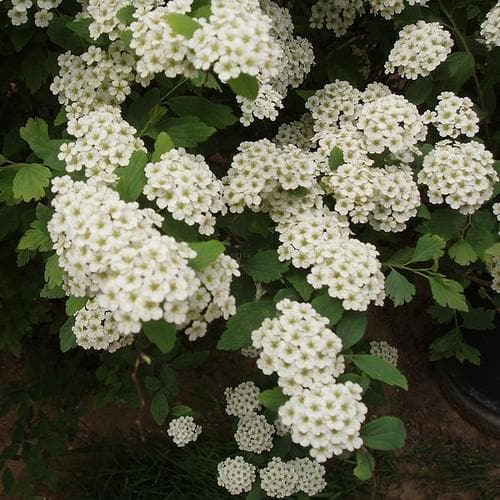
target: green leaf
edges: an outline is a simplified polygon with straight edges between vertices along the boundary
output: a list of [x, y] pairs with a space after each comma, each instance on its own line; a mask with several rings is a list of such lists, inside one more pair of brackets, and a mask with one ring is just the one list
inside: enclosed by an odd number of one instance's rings
[[18, 164], [22, 167], [17, 172], [14, 178], [12, 186], [14, 197], [27, 202], [31, 200], [37, 200], [41, 198], [45, 195], [45, 188], [49, 186], [51, 175], [50, 170], [45, 166], [37, 164]]
[[364, 354], [360, 355], [353, 355], [348, 357], [357, 367], [373, 379], [378, 380], [392, 386], [396, 386], [408, 390], [408, 386], [406, 378], [398, 369], [381, 358], [371, 355]]
[[431, 215], [431, 218], [428, 224], [428, 231], [433, 234], [440, 236], [446, 240], [450, 239], [457, 235], [465, 226], [467, 222], [467, 217], [459, 212], [446, 208], [433, 211]]
[[445, 240], [440, 237], [436, 235], [429, 234], [425, 234], [420, 237], [415, 248], [412, 259], [412, 262], [419, 262], [437, 259], [444, 255], [444, 249], [446, 245]]
[[46, 50], [39, 46], [35, 46], [23, 59], [22, 61], [20, 74], [29, 90], [32, 95], [36, 93], [47, 79], [49, 74], [46, 68], [47, 52]]
[[201, 270], [217, 259], [220, 255], [224, 253], [225, 248], [223, 244], [216, 240], [207, 240], [209, 241], [191, 242], [189, 244], [190, 248], [198, 254], [195, 258], [191, 259], [189, 263], [192, 268], [196, 270]]
[[63, 353], [67, 352], [76, 345], [76, 338], [73, 332], [73, 328], [75, 320], [73, 317], [67, 319], [65, 323], [62, 326], [59, 332], [60, 348]]
[[335, 333], [341, 338], [343, 349], [344, 350], [349, 348], [358, 342], [363, 338], [367, 324], [367, 316], [365, 312], [353, 311], [346, 311], [337, 325]]
[[450, 247], [448, 251], [448, 255], [458, 264], [462, 266], [466, 266], [476, 261], [478, 256], [474, 249], [470, 243], [464, 240], [459, 240]]
[[27, 142], [32, 150], [39, 158], [43, 160], [44, 164], [57, 171], [64, 171], [65, 165], [63, 161], [57, 159], [60, 146], [68, 141], [62, 140], [50, 140], [48, 133], [48, 127], [45, 121], [39, 118], [29, 118], [25, 126], [20, 128], [20, 135], [23, 140]]
[[341, 319], [344, 313], [341, 301], [337, 299], [330, 297], [326, 291], [323, 292], [312, 300], [311, 304], [318, 313], [323, 316], [329, 319], [330, 323], [330, 327], [336, 325]]
[[500, 242], [497, 242], [485, 250], [484, 253], [486, 259], [490, 257], [500, 257]]
[[391, 416], [385, 416], [369, 422], [362, 427], [361, 432], [361, 436], [366, 447], [377, 450], [387, 451], [401, 448], [404, 446], [406, 438], [406, 430], [404, 424], [399, 418]]
[[63, 270], [59, 267], [57, 254], [53, 254], [47, 259], [45, 267], [44, 277], [46, 282], [49, 289], [54, 288], [62, 284], [63, 280]]
[[42, 252], [48, 251], [52, 249], [52, 242], [50, 239], [47, 228], [47, 223], [51, 216], [51, 212], [49, 208], [42, 204], [38, 204], [36, 210], [36, 219], [31, 223], [30, 227], [22, 237], [18, 245], [18, 250], [38, 250]]
[[261, 250], [246, 260], [240, 267], [257, 282], [269, 283], [279, 279], [289, 270], [289, 264], [285, 262], [280, 262], [277, 251], [273, 250]]
[[343, 164], [344, 164], [344, 156], [342, 151], [339, 147], [335, 146], [332, 150], [329, 156], [329, 161], [328, 161], [330, 169], [333, 171], [337, 170], [337, 168]]
[[169, 411], [169, 405], [168, 400], [166, 394], [162, 391], [158, 391], [153, 399], [151, 403], [150, 410], [152, 416], [155, 421], [158, 425], [162, 425], [165, 421], [168, 415]]
[[66, 111], [64, 106], [61, 106], [61, 107], [56, 116], [54, 119], [54, 126], [58, 126], [63, 124], [67, 122], [67, 118]]
[[194, 227], [189, 225], [182, 221], [178, 221], [174, 219], [171, 214], [167, 212], [164, 215], [164, 220], [162, 224], [162, 230], [165, 234], [173, 237], [178, 241], [188, 242], [192, 242], [200, 240], [200, 235]]
[[193, 415], [193, 411], [189, 406], [183, 405], [176, 405], [171, 409], [170, 413], [172, 417], [191, 416]]
[[365, 447], [364, 447], [356, 451], [356, 466], [353, 471], [354, 476], [360, 480], [365, 481], [371, 478], [373, 474], [375, 467], [375, 459]]
[[475, 61], [474, 58], [470, 52], [452, 52], [439, 69], [438, 75], [443, 82], [452, 90], [456, 92], [473, 76], [474, 72]]
[[236, 314], [229, 319], [226, 325], [226, 329], [223, 333], [217, 345], [218, 349], [225, 350], [236, 350], [252, 345], [251, 335], [252, 331], [258, 329], [265, 318], [274, 317], [276, 312], [275, 305], [272, 301], [257, 301], [243, 304], [237, 308]]
[[210, 356], [210, 351], [199, 351], [195, 352], [187, 352], [180, 355], [171, 361], [170, 365], [173, 369], [178, 370], [191, 369], [200, 366], [208, 360]]
[[282, 300], [284, 299], [288, 299], [294, 301], [300, 301], [300, 297], [296, 291], [292, 288], [283, 288], [278, 291], [273, 298], [273, 302], [277, 304], [278, 303]]
[[171, 137], [176, 147], [194, 147], [205, 141], [216, 132], [216, 129], [207, 125], [195, 116], [184, 116], [180, 118], [170, 118], [161, 122], [161, 125]]
[[155, 377], [147, 376], [145, 376], [144, 381], [144, 385], [147, 390], [151, 392], [156, 392], [160, 390], [162, 386], [162, 385], [159, 378]]
[[127, 166], [118, 168], [116, 172], [119, 178], [116, 187], [121, 199], [128, 202], [136, 201], [142, 193], [142, 191], [147, 181], [145, 174], [145, 166], [147, 162], [147, 156], [145, 152], [141, 150], [138, 150], [133, 153]]
[[312, 295], [313, 291], [313, 287], [307, 282], [306, 275], [302, 272], [297, 269], [292, 269], [286, 276], [286, 280], [291, 284], [301, 297], [305, 301], [309, 301]]
[[496, 243], [497, 238], [496, 233], [497, 229], [496, 226], [491, 229], [482, 223], [481, 225], [475, 225], [467, 231], [465, 239], [470, 245], [482, 261], [486, 260], [486, 250]]
[[133, 5], [130, 5], [120, 8], [115, 16], [123, 23], [127, 25], [133, 23], [134, 19], [133, 15], [136, 9]]
[[468, 307], [465, 298], [462, 285], [456, 281], [436, 275], [434, 276], [428, 276], [427, 278], [429, 282], [434, 300], [440, 305], [444, 307], [448, 307], [462, 311], [467, 311]]
[[225, 105], [214, 103], [208, 99], [200, 96], [179, 96], [171, 98], [167, 101], [168, 105], [181, 117], [186, 115], [195, 116], [208, 125], [220, 129], [230, 126], [238, 122], [238, 118], [233, 113], [231, 108]]
[[396, 307], [402, 305], [411, 301], [416, 292], [416, 288], [410, 281], [399, 272], [393, 269], [387, 277], [385, 281], [385, 291]]
[[463, 337], [459, 328], [453, 328], [452, 330], [434, 340], [429, 347], [430, 355], [429, 357], [430, 361], [436, 361], [445, 358], [449, 358], [455, 355], [455, 353], [459, 348], [463, 341]]
[[419, 105], [425, 102], [427, 98], [431, 95], [433, 88], [433, 81], [431, 75], [423, 78], [419, 78], [416, 80], [410, 83], [404, 94], [407, 99], [415, 105]]
[[246, 211], [241, 214], [235, 215], [229, 227], [232, 232], [241, 237], [247, 239], [252, 234], [258, 234], [266, 239], [268, 235], [271, 223], [269, 217], [265, 214], [261, 212], [252, 212]]
[[461, 326], [465, 328], [478, 331], [489, 330], [495, 330], [495, 325], [494, 321], [495, 317], [495, 310], [491, 309], [487, 309], [480, 307], [471, 309], [467, 312], [462, 314], [463, 321]]
[[174, 143], [171, 137], [165, 132], [160, 132], [156, 138], [154, 145], [154, 151], [152, 155], [152, 162], [158, 162], [163, 154], [164, 153], [169, 151], [175, 147]]
[[84, 18], [78, 20], [72, 19], [70, 22], [66, 23], [66, 27], [72, 32], [76, 34], [83, 41], [87, 43], [94, 43], [94, 40], [90, 36], [89, 27], [93, 20], [89, 18]]
[[275, 388], [262, 391], [259, 395], [259, 400], [264, 407], [271, 410], [275, 412], [289, 399], [288, 396], [284, 395], [280, 387], [275, 387]]
[[173, 397], [175, 397], [179, 394], [180, 386], [178, 378], [176, 373], [171, 367], [166, 364], [163, 364], [160, 371], [160, 378], [165, 392]]
[[88, 300], [88, 298], [86, 297], [79, 297], [71, 296], [67, 299], [65, 307], [65, 311], [68, 316], [72, 316], [78, 311], [83, 308]]
[[63, 290], [61, 286], [58, 286], [54, 288], [50, 289], [49, 289], [47, 285], [44, 285], [44, 286], [40, 292], [40, 297], [42, 298], [51, 299], [55, 299], [64, 298], [66, 295], [65, 291]]
[[173, 13], [169, 13], [164, 16], [164, 18], [168, 23], [173, 31], [177, 34], [189, 39], [194, 35], [195, 31], [202, 27], [200, 24], [190, 17], [184, 14]]
[[433, 320], [441, 324], [445, 324], [451, 322], [454, 317], [454, 310], [434, 304], [428, 308], [428, 312]]
[[258, 478], [253, 485], [252, 489], [245, 498], [245, 500], [262, 500], [266, 498], [266, 494], [265, 493], [262, 489], [260, 485], [260, 481]]
[[143, 324], [143, 330], [146, 337], [159, 348], [162, 353], [169, 353], [173, 348], [176, 341], [176, 328], [174, 324], [169, 323], [164, 320], [153, 320]]
[[243, 73], [241, 73], [237, 78], [229, 79], [227, 82], [228, 84], [235, 94], [246, 98], [252, 101], [256, 99], [259, 91], [259, 84], [257, 78], [253, 76]]

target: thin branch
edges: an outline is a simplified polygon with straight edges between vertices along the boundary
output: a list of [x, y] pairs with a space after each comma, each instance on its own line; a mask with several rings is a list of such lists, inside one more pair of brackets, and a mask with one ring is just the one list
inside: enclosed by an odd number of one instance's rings
[[137, 426], [140, 439], [143, 442], [145, 442], [145, 436], [143, 424], [143, 412], [146, 404], [143, 392], [140, 384], [138, 380], [138, 370], [140, 366], [142, 358], [142, 352], [139, 352], [135, 362], [134, 367], [131, 374], [132, 381], [139, 400], [139, 408], [137, 417], [135, 422]]

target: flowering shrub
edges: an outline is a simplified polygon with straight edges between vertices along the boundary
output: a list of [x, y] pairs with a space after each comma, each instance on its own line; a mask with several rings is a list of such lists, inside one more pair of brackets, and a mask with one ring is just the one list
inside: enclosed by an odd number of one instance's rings
[[[60, 350], [98, 355], [101, 402], [126, 400], [120, 380], [130, 372], [139, 406], [138, 431], [143, 436], [142, 411], [147, 404], [157, 425], [165, 425], [174, 444], [183, 447], [203, 437], [203, 411], [185, 406], [177, 373], [207, 360], [210, 350], [241, 351], [253, 369], [253, 380], [243, 368], [239, 386], [219, 389], [241, 454], [223, 460], [215, 473], [219, 485], [233, 495], [249, 494], [249, 498], [311, 497], [327, 489], [325, 461], [355, 456], [354, 474], [361, 480], [370, 479], [376, 463], [371, 450], [390, 450], [404, 446], [405, 427], [397, 417], [372, 418], [370, 403], [386, 384], [408, 390], [407, 380], [397, 367], [398, 351], [384, 341], [363, 342], [369, 307], [403, 306], [414, 298], [418, 289], [433, 302], [428, 311], [436, 322], [455, 326], [431, 344], [431, 360], [453, 356], [477, 364], [481, 353], [463, 341], [462, 329], [489, 329], [499, 306], [499, 205], [491, 202], [500, 193], [495, 90], [500, 72], [499, 4], [478, 0], [370, 0], [342, 1], [202, 0], [37, 1], [5, 0], [0, 4], [5, 74], [1, 100], [7, 116], [0, 123], [4, 137], [0, 171], [2, 265], [20, 267], [0, 280], [0, 292], [6, 300], [0, 346], [18, 354], [36, 324], [47, 323], [58, 330]], [[16, 492], [15, 482], [4, 475], [5, 491]], [[7, 292], [23, 287], [17, 304]]]

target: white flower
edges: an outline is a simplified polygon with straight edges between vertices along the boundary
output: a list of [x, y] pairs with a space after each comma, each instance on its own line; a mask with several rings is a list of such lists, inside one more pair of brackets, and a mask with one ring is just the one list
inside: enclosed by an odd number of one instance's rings
[[259, 454], [265, 451], [271, 451], [273, 444], [273, 436], [275, 432], [274, 426], [268, 423], [266, 419], [263, 415], [258, 415], [254, 413], [247, 413], [241, 417], [237, 425], [236, 431], [234, 435], [235, 440], [240, 450]]
[[497, 2], [495, 6], [487, 13], [486, 17], [481, 25], [481, 29], [480, 33], [486, 45], [490, 50], [496, 46], [500, 46], [500, 2]]
[[189, 416], [181, 416], [170, 421], [167, 431], [167, 433], [178, 447], [183, 447], [189, 443], [197, 440], [202, 431], [202, 426], [195, 424], [193, 417]]
[[241, 417], [253, 413], [262, 409], [259, 400], [260, 389], [251, 381], [247, 381], [242, 383], [235, 387], [227, 387], [224, 392], [226, 399], [226, 414]]
[[231, 495], [239, 495], [250, 491], [256, 478], [256, 467], [253, 465], [247, 462], [241, 456], [237, 456], [234, 458], [228, 458], [218, 464], [217, 469], [218, 473], [217, 478], [218, 485], [225, 488]]
[[274, 498], [285, 498], [296, 493], [297, 491], [298, 476], [295, 463], [289, 462], [283, 462], [281, 458], [277, 457], [273, 457], [266, 467], [260, 470], [261, 487], [268, 496]]
[[380, 357], [388, 363], [396, 367], [398, 362], [398, 349], [385, 341], [374, 341], [376, 340], [370, 342], [370, 354], [374, 356]]
[[364, 4], [363, 0], [318, 0], [312, 7], [311, 11], [310, 24], [311, 28], [320, 28], [325, 27], [334, 31], [337, 37], [344, 35], [354, 22], [355, 18], [364, 11]]

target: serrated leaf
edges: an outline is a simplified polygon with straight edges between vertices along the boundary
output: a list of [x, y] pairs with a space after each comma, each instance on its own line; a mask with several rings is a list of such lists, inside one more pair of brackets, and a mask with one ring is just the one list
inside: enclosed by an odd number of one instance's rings
[[330, 170], [334, 171], [338, 169], [338, 167], [344, 164], [344, 156], [342, 151], [339, 147], [335, 146], [332, 150], [329, 156], [328, 165], [329, 163]]
[[348, 349], [358, 342], [363, 338], [367, 324], [367, 316], [365, 312], [353, 311], [346, 311], [336, 327], [335, 333], [341, 338], [343, 350]]
[[275, 387], [275, 388], [262, 391], [259, 395], [258, 398], [261, 404], [266, 408], [272, 411], [277, 412], [280, 407], [289, 399], [288, 396], [284, 395], [280, 387]]
[[88, 298], [86, 297], [79, 297], [71, 296], [67, 299], [65, 307], [65, 311], [68, 316], [72, 316], [78, 311], [84, 307], [88, 300]]
[[461, 332], [459, 328], [453, 328], [452, 330], [434, 340], [429, 347], [430, 355], [430, 361], [435, 361], [453, 356], [463, 341]]
[[59, 332], [60, 348], [63, 353], [67, 352], [76, 345], [76, 338], [73, 332], [73, 328], [75, 320], [73, 317], [67, 319], [65, 323], [62, 326]]
[[52, 249], [52, 245], [47, 228], [47, 223], [51, 216], [51, 212], [49, 208], [42, 204], [38, 204], [36, 210], [36, 219], [31, 223], [30, 227], [22, 237], [18, 245], [18, 250], [37, 250], [44, 252]]
[[241, 73], [237, 78], [229, 79], [227, 82], [230, 87], [234, 93], [242, 97], [244, 97], [252, 101], [255, 100], [258, 95], [259, 89], [259, 84], [257, 78], [253, 76], [243, 73]]
[[450, 247], [448, 251], [448, 255], [458, 264], [462, 266], [468, 265], [476, 261], [478, 257], [474, 249], [470, 243], [464, 240], [459, 240]]
[[116, 17], [123, 23], [128, 25], [134, 21], [134, 19], [133, 15], [136, 9], [133, 5], [128, 5], [124, 7], [123, 7], [116, 12]]
[[363, 447], [356, 452], [356, 466], [353, 471], [354, 476], [360, 480], [365, 481], [372, 477], [375, 466], [375, 460], [374, 458], [367, 449]]
[[433, 320], [441, 324], [449, 323], [453, 320], [454, 316], [454, 310], [435, 304], [434, 304], [428, 308], [428, 312]]
[[153, 399], [151, 403], [150, 410], [152, 416], [155, 422], [159, 425], [163, 425], [168, 415], [169, 411], [169, 405], [168, 400], [166, 394], [162, 391], [158, 391]]
[[286, 274], [286, 280], [291, 284], [301, 297], [305, 301], [309, 301], [312, 295], [314, 288], [307, 282], [306, 275], [297, 269], [293, 269], [293, 270]]
[[167, 21], [174, 33], [181, 35], [189, 39], [194, 35], [195, 31], [201, 28], [201, 25], [196, 21], [190, 17], [184, 14], [172, 13], [164, 15], [164, 19]]
[[47, 259], [45, 267], [44, 277], [46, 282], [49, 289], [54, 288], [62, 284], [63, 278], [63, 270], [59, 267], [58, 258], [57, 254], [53, 254]]
[[439, 236], [431, 234], [425, 234], [420, 237], [415, 248], [412, 259], [412, 262], [420, 262], [437, 259], [444, 255], [444, 251], [446, 244], [445, 240]]
[[484, 261], [486, 258], [485, 251], [489, 248], [497, 241], [496, 231], [497, 231], [496, 224], [492, 229], [486, 224], [481, 225], [475, 225], [467, 231], [465, 238], [466, 242], [468, 242], [480, 259]]
[[398, 369], [381, 358], [372, 355], [362, 354], [349, 356], [349, 358], [356, 366], [370, 377], [392, 386], [396, 386], [408, 391], [408, 384], [406, 378]]
[[154, 151], [152, 155], [152, 162], [156, 162], [160, 160], [161, 157], [164, 153], [169, 151], [175, 147], [174, 143], [171, 137], [165, 132], [160, 132], [155, 140], [154, 147]]
[[387, 451], [402, 448], [406, 440], [406, 430], [404, 424], [399, 418], [391, 416], [385, 416], [369, 422], [362, 427], [361, 432], [361, 436], [366, 447], [373, 449]]
[[327, 292], [323, 292], [312, 300], [311, 304], [318, 313], [323, 316], [329, 319], [330, 323], [330, 327], [336, 325], [341, 319], [344, 313], [341, 301], [337, 299], [330, 297]]
[[168, 99], [168, 105], [180, 116], [195, 116], [208, 125], [220, 129], [230, 126], [238, 122], [238, 118], [233, 113], [231, 108], [225, 105], [214, 103], [208, 99], [200, 96], [179, 96]]
[[45, 188], [49, 186], [51, 175], [50, 170], [45, 166], [38, 164], [19, 164], [21, 168], [17, 172], [13, 180], [12, 189], [15, 198], [21, 199], [26, 202], [33, 200], [37, 200], [41, 198], [45, 195]]
[[116, 187], [121, 199], [128, 202], [136, 201], [142, 193], [144, 187], [147, 181], [145, 173], [145, 166], [147, 162], [147, 156], [145, 152], [141, 150], [138, 150], [133, 153], [127, 166], [118, 168], [116, 172], [119, 178]]
[[277, 251], [273, 250], [261, 250], [247, 259], [240, 267], [257, 282], [268, 283], [279, 279], [289, 270], [289, 264], [285, 262], [280, 262]]
[[473, 76], [474, 72], [475, 61], [473, 55], [469, 52], [452, 52], [439, 69], [438, 75], [443, 82], [452, 90], [456, 92]]
[[450, 239], [457, 235], [465, 226], [467, 222], [467, 217], [454, 210], [446, 208], [433, 211], [427, 227], [430, 233], [440, 236], [446, 240]]
[[243, 347], [247, 347], [252, 344], [251, 335], [252, 331], [259, 328], [264, 319], [273, 317], [276, 313], [275, 304], [271, 301], [257, 301], [243, 304], [237, 308], [236, 314], [229, 319], [226, 325], [226, 328], [217, 344], [217, 348], [223, 350], [237, 350]]
[[153, 320], [143, 324], [143, 330], [146, 337], [159, 348], [162, 353], [169, 353], [173, 348], [176, 341], [176, 328], [174, 324], [169, 323], [164, 320]]
[[487, 309], [480, 307], [471, 309], [467, 312], [462, 314], [463, 321], [461, 326], [468, 329], [480, 331], [487, 330], [491, 330], [495, 329], [495, 325], [494, 321], [495, 317], [495, 310], [491, 309]]
[[216, 129], [207, 125], [195, 116], [185, 116], [180, 118], [170, 118], [161, 122], [161, 125], [166, 131], [172, 139], [176, 147], [194, 147], [205, 141], [216, 132]]
[[427, 278], [429, 282], [434, 300], [440, 305], [444, 307], [448, 307], [462, 311], [467, 311], [468, 307], [463, 292], [463, 288], [461, 284], [453, 280], [435, 275], [437, 276], [428, 276]]
[[410, 302], [413, 298], [416, 292], [415, 286], [404, 276], [396, 270], [392, 270], [385, 280], [385, 289], [387, 296], [391, 299], [395, 306], [399, 306]]
[[223, 244], [216, 240], [207, 240], [209, 241], [191, 242], [189, 244], [190, 248], [196, 252], [197, 256], [189, 261], [191, 267], [196, 270], [201, 270], [214, 261], [224, 252], [225, 248]]

